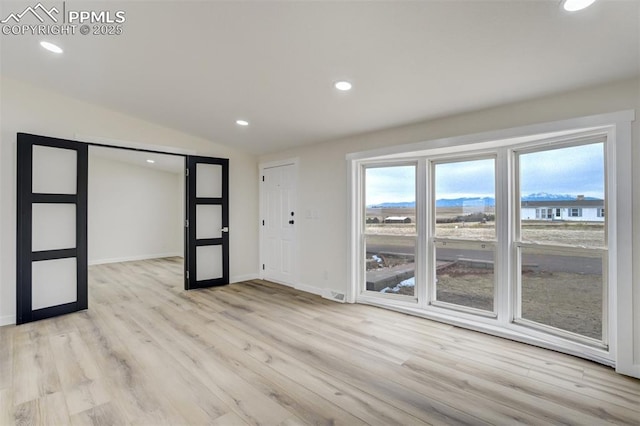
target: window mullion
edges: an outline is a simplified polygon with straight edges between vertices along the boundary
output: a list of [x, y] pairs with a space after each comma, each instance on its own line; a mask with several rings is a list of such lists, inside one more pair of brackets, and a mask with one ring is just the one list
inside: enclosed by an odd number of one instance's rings
[[416, 197], [416, 226], [417, 238], [415, 264], [416, 264], [416, 294], [418, 301], [418, 306], [424, 308], [429, 304], [428, 295], [430, 280], [431, 263], [429, 255], [430, 251], [428, 243], [428, 239], [430, 235], [428, 226], [430, 218], [429, 200], [431, 191], [429, 189], [430, 180], [427, 168], [428, 163], [426, 158], [421, 158], [418, 162], [417, 168]]
[[495, 251], [496, 263], [495, 267], [496, 281], [495, 303], [498, 322], [505, 324], [510, 323], [512, 316], [512, 310], [513, 290], [509, 280], [513, 257], [510, 254], [510, 245], [511, 237], [510, 229], [513, 218], [510, 212], [510, 195], [513, 188], [513, 181], [510, 169], [511, 164], [508, 151], [501, 148], [497, 153], [495, 179], [495, 191], [496, 237], [497, 241]]

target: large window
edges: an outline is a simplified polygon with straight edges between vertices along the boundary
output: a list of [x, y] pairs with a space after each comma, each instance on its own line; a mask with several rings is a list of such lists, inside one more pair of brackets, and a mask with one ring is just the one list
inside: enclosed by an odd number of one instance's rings
[[554, 349], [565, 348], [572, 353], [588, 353], [591, 359], [611, 359], [611, 301], [616, 289], [610, 290], [612, 259], [609, 246], [609, 217], [603, 213], [617, 207], [608, 203], [608, 152], [611, 133], [594, 131], [590, 134], [489, 143], [468, 151], [459, 148], [426, 150], [416, 154], [359, 162], [357, 179], [360, 197], [358, 225], [358, 300], [404, 310], [495, 333], [511, 335], [536, 344], [546, 342]]

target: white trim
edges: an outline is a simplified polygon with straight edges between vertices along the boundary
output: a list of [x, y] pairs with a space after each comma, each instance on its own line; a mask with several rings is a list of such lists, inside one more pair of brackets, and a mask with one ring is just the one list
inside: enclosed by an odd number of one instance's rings
[[[640, 364], [634, 363], [634, 331], [633, 327], [632, 224], [632, 149], [631, 121], [635, 120], [635, 110], [616, 112], [469, 135], [459, 136], [347, 154], [348, 182], [349, 246], [351, 257], [348, 263], [350, 282], [348, 287], [349, 300], [389, 308], [560, 351], [587, 358], [607, 365], [616, 366], [618, 372], [640, 377]], [[417, 304], [390, 298], [382, 299], [361, 290], [362, 270], [360, 237], [362, 188], [356, 187], [362, 180], [361, 171], [363, 163], [370, 164], [421, 157], [433, 157], [445, 153], [451, 155], [507, 147], [506, 165], [496, 170], [496, 180], [499, 172], [503, 180], [514, 174], [512, 152], [520, 146], [547, 145], [568, 138], [591, 137], [595, 135], [607, 136], [607, 150], [605, 159], [607, 170], [608, 235], [609, 265], [606, 272], [609, 290], [607, 297], [610, 316], [606, 334], [608, 339], [609, 351], [557, 336], [522, 325], [510, 323], [514, 315], [511, 302], [507, 312], [501, 311], [500, 321], [462, 313], [455, 314], [432, 305], [425, 306], [424, 298]], [[505, 215], [504, 201], [518, 197], [510, 183], [507, 193], [502, 193], [503, 206], [496, 206], [509, 221], [500, 241], [514, 241], [515, 223], [512, 215]], [[499, 271], [501, 276], [511, 277], [514, 273], [512, 262], [508, 262], [510, 269]], [[510, 300], [515, 296], [508, 292], [500, 297]], [[513, 251], [509, 242], [509, 257]]]
[[295, 289], [304, 292], [320, 296], [323, 296], [324, 292], [332, 290], [327, 290], [322, 288], [308, 285], [299, 283], [290, 283], [284, 282], [280, 280], [275, 279], [259, 278], [259, 279], [281, 285]]
[[260, 279], [259, 274], [245, 274], [243, 275], [231, 276], [230, 279], [230, 284], [239, 283], [246, 281], [250, 281]]
[[175, 252], [171, 253], [149, 254], [141, 255], [120, 257], [116, 258], [98, 259], [93, 259], [88, 261], [88, 266], [116, 263], [134, 261], [154, 259], [160, 258], [175, 257], [183, 257], [184, 253], [180, 252], [178, 253]]
[[8, 315], [0, 317], [0, 326], [13, 325], [17, 324], [16, 323], [16, 315]]
[[113, 139], [104, 137], [93, 136], [78, 134], [74, 134], [74, 140], [83, 143], [93, 143], [107, 146], [104, 147], [121, 148], [129, 148], [150, 151], [155, 151], [169, 154], [186, 155], [197, 155], [197, 151], [193, 150], [161, 145], [148, 144], [137, 142]]
[[346, 235], [348, 252], [352, 254], [351, 260], [347, 262], [347, 276], [349, 280], [347, 284], [346, 303], [356, 303], [357, 297], [359, 290], [357, 285], [360, 275], [359, 269], [361, 266], [361, 261], [352, 255], [362, 251], [360, 238], [361, 232], [359, 228], [360, 221], [358, 218], [363, 216], [362, 208], [358, 194], [360, 192], [356, 186], [357, 182], [363, 182], [361, 176], [362, 168], [355, 162], [347, 159], [347, 198], [346, 202], [347, 208], [347, 226], [350, 228]]
[[[609, 181], [611, 201], [616, 208], [614, 220], [615, 228], [611, 227], [608, 236], [613, 255], [612, 259], [616, 266], [610, 264], [610, 278], [619, 284], [610, 290], [609, 297], [616, 302], [616, 310], [611, 312], [610, 339], [617, 344], [616, 365], [616, 372], [640, 378], [640, 359], [634, 360], [634, 347], [635, 339], [640, 338], [640, 333], [637, 329], [634, 337], [633, 286], [633, 234], [633, 213], [632, 184], [633, 169], [632, 160], [632, 131], [630, 121], [621, 121], [616, 122], [614, 137], [616, 141], [615, 151], [611, 150], [607, 153], [610, 159], [616, 166], [616, 172], [613, 183]], [[608, 208], [607, 215], [611, 221], [611, 208]]]
[[298, 284], [294, 286], [295, 289], [320, 296], [323, 296], [323, 291], [325, 291], [321, 288], [304, 284]]
[[[267, 162], [262, 162], [258, 164], [259, 196], [259, 215], [257, 224], [259, 228], [259, 255], [258, 264], [259, 278], [285, 285], [296, 288], [295, 287], [299, 281], [300, 272], [298, 263], [299, 237], [299, 232], [297, 231], [302, 223], [299, 205], [300, 205], [298, 193], [299, 167], [299, 157]], [[285, 166], [294, 166], [295, 186], [295, 202], [294, 211], [297, 212], [297, 218], [298, 227], [295, 232], [294, 251], [294, 258], [292, 262], [295, 269], [291, 283], [280, 282], [265, 276], [265, 272], [262, 267], [265, 258], [264, 235], [264, 228], [262, 225], [262, 221], [265, 216], [264, 195], [262, 180], [266, 169]]]
[[[292, 288], [297, 289], [296, 285], [297, 284], [284, 282], [280, 280], [271, 278], [263, 278], [262, 275], [259, 279], [261, 280], [270, 282]], [[307, 291], [302, 289], [301, 289], [301, 291]], [[304, 287], [303, 285], [300, 286]]]

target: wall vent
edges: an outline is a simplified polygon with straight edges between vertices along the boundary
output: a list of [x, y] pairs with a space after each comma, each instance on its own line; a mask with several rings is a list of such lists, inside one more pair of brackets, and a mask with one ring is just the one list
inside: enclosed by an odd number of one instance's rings
[[325, 289], [322, 294], [323, 297], [332, 300], [342, 303], [345, 303], [346, 299], [346, 297], [345, 293], [339, 292], [333, 290]]

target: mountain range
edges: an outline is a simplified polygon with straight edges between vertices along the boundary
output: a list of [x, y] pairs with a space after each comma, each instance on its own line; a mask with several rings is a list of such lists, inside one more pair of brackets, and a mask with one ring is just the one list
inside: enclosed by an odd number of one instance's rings
[[[436, 207], [449, 207], [478, 206], [483, 205], [489, 207], [495, 206], [495, 199], [492, 197], [462, 197], [451, 199], [440, 199], [436, 200]], [[522, 197], [522, 201], [549, 201], [574, 200], [578, 197], [567, 194], [551, 194], [550, 193], [533, 193]], [[415, 208], [415, 200], [408, 202], [387, 202], [366, 206], [369, 208]], [[585, 196], [584, 200], [599, 200], [599, 198]]]

